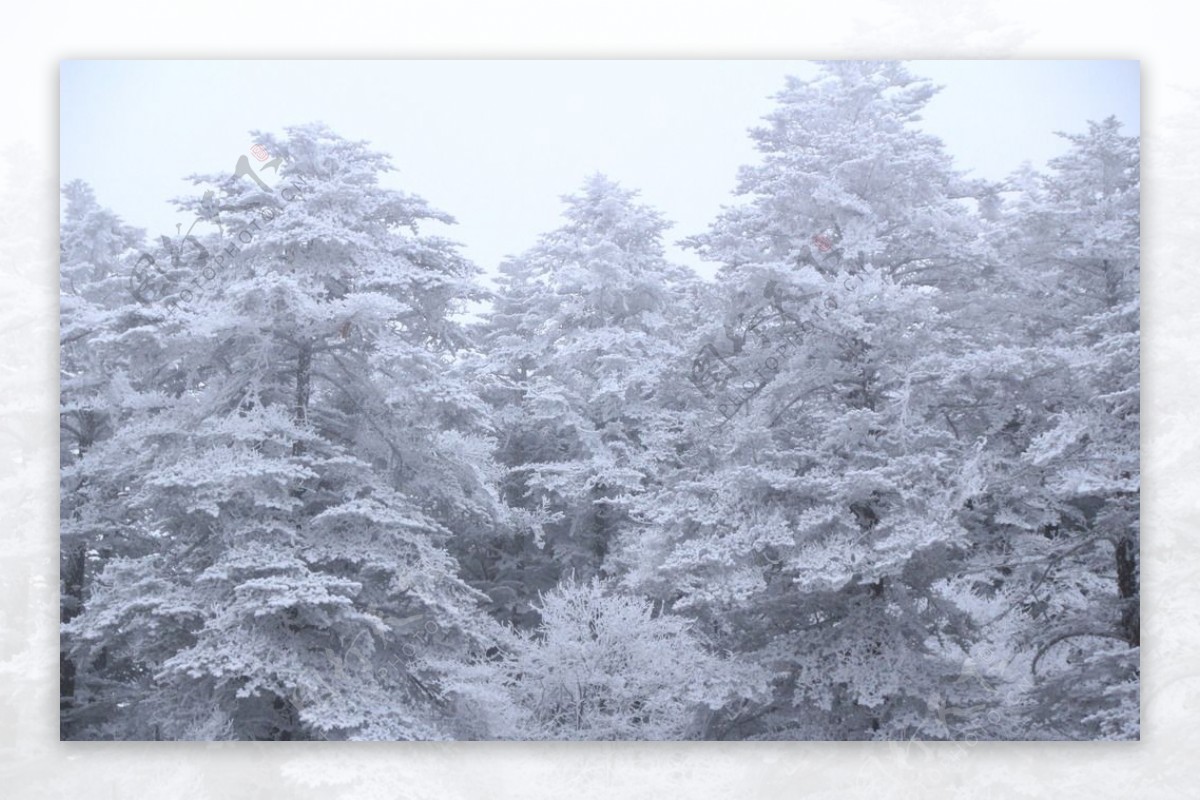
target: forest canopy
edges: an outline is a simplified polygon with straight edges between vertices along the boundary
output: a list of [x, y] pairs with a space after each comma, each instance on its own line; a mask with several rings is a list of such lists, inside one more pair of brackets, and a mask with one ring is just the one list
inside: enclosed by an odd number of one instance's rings
[[61, 236], [61, 737], [72, 740], [367, 739], [663, 740], [1132, 739], [1139, 738], [1139, 144], [1112, 116], [1063, 134], [1066, 154], [997, 183], [970, 177], [956, 166], [941, 141], [915, 125], [937, 88], [896, 62], [827, 62], [812, 80], [789, 79], [752, 137], [761, 158], [742, 169], [728, 204], [705, 231], [673, 234], [716, 270], [712, 281], [667, 257], [668, 218], [604, 174], [587, 176], [527, 250], [486, 272], [440, 233], [454, 217], [382, 182], [393, 158], [314, 122], [254, 136], [256, 148], [223, 173], [194, 176], [195, 193], [177, 202], [207, 233], [149, 237], [104, 207], [84, 182], [64, 185]]

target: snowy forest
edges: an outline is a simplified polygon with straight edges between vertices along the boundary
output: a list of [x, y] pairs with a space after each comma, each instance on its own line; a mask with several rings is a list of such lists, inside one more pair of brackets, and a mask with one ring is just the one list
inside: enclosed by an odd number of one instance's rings
[[[527, 250], [498, 265], [474, 265], [447, 232], [454, 213], [381, 183], [404, 153], [385, 154], [317, 122], [252, 135], [256, 146], [219, 173], [190, 176], [196, 192], [177, 201], [180, 214], [204, 224], [153, 237], [102, 206], [88, 184], [67, 182], [61, 211], [61, 738], [69, 740], [1123, 740], [1139, 739], [1139, 144], [1112, 116], [1064, 133], [1064, 155], [996, 182], [969, 177], [918, 120], [937, 88], [897, 62], [825, 62], [815, 79], [788, 78], [752, 138], [758, 151], [706, 231], [678, 231], [636, 191], [599, 174], [563, 178], [577, 187]], [[666, 255], [676, 240], [716, 270], [711, 281]]]

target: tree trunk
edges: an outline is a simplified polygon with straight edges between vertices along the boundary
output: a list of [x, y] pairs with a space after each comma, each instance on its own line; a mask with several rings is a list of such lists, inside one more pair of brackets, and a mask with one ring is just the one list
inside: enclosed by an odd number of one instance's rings
[[[297, 362], [294, 419], [298, 426], [303, 426], [307, 421], [307, 412], [310, 400], [312, 371], [312, 359], [313, 347], [311, 341], [306, 341], [300, 347]], [[304, 452], [304, 442], [296, 441], [293, 446], [293, 456], [301, 456]]]
[[[84, 583], [86, 571], [86, 560], [87, 548], [86, 544], [80, 544], [74, 551], [67, 553], [61, 567], [62, 573], [61, 577], [63, 598], [60, 610], [60, 622], [66, 624], [79, 614], [82, 609]], [[77, 666], [66, 653], [66, 642], [60, 637], [60, 715], [74, 708], [74, 699], [76, 688]], [[60, 720], [60, 738], [68, 735], [66, 723]]]
[[80, 431], [77, 446], [77, 458], [82, 459], [86, 452], [91, 448], [94, 443], [96, 427], [97, 429], [95, 412], [88, 410], [82, 412], [79, 419], [80, 425]]
[[1136, 540], [1131, 536], [1126, 536], [1118, 542], [1115, 554], [1119, 596], [1124, 603], [1121, 621], [1121, 632], [1131, 647], [1140, 645], [1140, 582], [1138, 572], [1138, 550]]

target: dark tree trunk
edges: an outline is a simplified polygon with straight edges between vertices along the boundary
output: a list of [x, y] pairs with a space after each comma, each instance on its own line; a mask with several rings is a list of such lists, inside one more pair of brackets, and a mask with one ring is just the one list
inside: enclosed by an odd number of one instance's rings
[[80, 431], [77, 446], [77, 457], [81, 459], [94, 443], [95, 433], [97, 426], [95, 413], [89, 410], [82, 412], [79, 419]]
[[[60, 609], [60, 621], [65, 625], [78, 615], [82, 608], [84, 583], [86, 572], [87, 544], [81, 544], [74, 550], [65, 554], [61, 569], [62, 597]], [[60, 634], [60, 714], [64, 714], [75, 707], [77, 667], [66, 651], [67, 644]], [[60, 721], [60, 737], [64, 737], [68, 734], [66, 721]]]
[[[311, 392], [312, 366], [313, 347], [311, 341], [306, 341], [299, 349], [297, 362], [294, 419], [297, 424], [303, 426], [307, 421], [307, 413], [309, 405]], [[304, 452], [304, 443], [297, 441], [293, 447], [293, 456], [301, 456]]]
[[1127, 535], [1118, 542], [1115, 555], [1119, 596], [1124, 604], [1121, 620], [1121, 633], [1132, 647], [1140, 645], [1140, 583], [1138, 565], [1138, 549], [1135, 539]]

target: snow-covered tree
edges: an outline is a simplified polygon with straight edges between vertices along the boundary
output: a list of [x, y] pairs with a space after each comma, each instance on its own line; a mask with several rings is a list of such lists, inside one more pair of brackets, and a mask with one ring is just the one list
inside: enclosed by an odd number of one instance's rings
[[489, 377], [500, 439], [499, 459], [509, 468], [504, 491], [510, 503], [542, 516], [541, 534], [521, 537], [517, 551], [494, 552], [486, 577], [491, 583], [519, 581], [528, 591], [549, 589], [562, 575], [592, 576], [603, 570], [610, 544], [625, 520], [629, 498], [641, 491], [650, 472], [648, 445], [667, 400], [662, 395], [664, 367], [680, 355], [674, 332], [692, 276], [665, 259], [661, 238], [668, 224], [653, 210], [637, 201], [637, 194], [597, 174], [575, 194], [565, 198], [565, 224], [542, 237], [535, 247], [502, 266], [501, 288], [483, 328], [482, 374]]
[[928, 80], [915, 77], [899, 62], [823, 61], [820, 74], [810, 81], [789, 77], [765, 126], [751, 131], [763, 161], [741, 169], [736, 194], [746, 201], [726, 209], [709, 232], [690, 239], [700, 253], [734, 271], [744, 271], [749, 265], [769, 263], [798, 267], [809, 265], [824, 275], [859, 271], [870, 265], [893, 280], [937, 285], [957, 280], [963, 267], [978, 267], [970, 251], [978, 236], [969, 201], [989, 196], [991, 188], [958, 174], [939, 139], [914, 127], [922, 109], [938, 90]]
[[[89, 186], [76, 180], [62, 188], [65, 204], [60, 236], [60, 463], [64, 478], [61, 511], [61, 621], [66, 624], [78, 614], [85, 597], [87, 577], [121, 546], [119, 531], [90, 504], [95, 488], [75, 473], [75, 466], [97, 443], [109, 437], [130, 412], [122, 403], [130, 364], [137, 361], [132, 345], [152, 353], [158, 343], [142, 329], [143, 318], [140, 307], [129, 297], [128, 261], [142, 243], [143, 233], [123, 223], [116, 215], [100, 206]], [[60, 686], [63, 703], [63, 734], [68, 737], [79, 722], [76, 695], [87, 693], [76, 686], [76, 667], [65, 648], [60, 656]]]
[[694, 632], [687, 618], [661, 613], [647, 600], [618, 594], [594, 577], [589, 583], [568, 580], [544, 595], [536, 607], [542, 621], [535, 631], [525, 632], [510, 628], [499, 633], [495, 645], [468, 665], [448, 665], [445, 686], [464, 724], [463, 736], [472, 739], [594, 740], [675, 740], [701, 737], [716, 710], [736, 701], [766, 695], [764, 671], [712, 652]]
[[[387, 158], [318, 126], [289, 128], [287, 138], [257, 137], [282, 163], [275, 188], [229, 174], [196, 178], [216, 195], [183, 201], [183, 208], [219, 215], [222, 229], [159, 270], [165, 283], [150, 307], [169, 343], [157, 370], [166, 383], [132, 394], [141, 412], [79, 460], [78, 471], [106, 488], [108, 514], [139, 547], [107, 564], [82, 613], [66, 627], [73, 654], [124, 687], [132, 698], [98, 736], [209, 738], [351, 737], [398, 739], [439, 737], [439, 702], [416, 670], [416, 651], [462, 649], [475, 632], [477, 595], [460, 581], [446, 545], [459, 526], [491, 524], [502, 512], [489, 484], [482, 407], [447, 368], [466, 336], [451, 318], [474, 294], [474, 269], [448, 241], [419, 232], [426, 220], [450, 221], [419, 199], [378, 185]], [[419, 615], [438, 620], [440, 636], [405, 652], [404, 623]], [[324, 677], [352, 642], [358, 657], [331, 691]]]
[[1065, 135], [1071, 150], [1050, 162], [1050, 173], [1026, 184], [1012, 217], [1022, 234], [1013, 237], [1012, 260], [1032, 276], [1025, 323], [1039, 334], [1038, 350], [1057, 354], [1057, 380], [1039, 400], [1041, 408], [1023, 415], [1020, 447], [992, 492], [1004, 526], [1015, 529], [1020, 546], [1014, 553], [1034, 569], [1017, 587], [1029, 621], [1026, 641], [1035, 654], [1031, 669], [1040, 681], [1031, 693], [1035, 729], [1053, 737], [1126, 739], [1138, 735], [1139, 566], [1139, 248], [1140, 163], [1138, 138], [1123, 136], [1114, 117], [1088, 126], [1087, 134]]
[[700, 331], [693, 347], [699, 372], [720, 390], [680, 434], [678, 467], [640, 507], [641, 526], [626, 535], [621, 554], [632, 586], [702, 618], [725, 646], [777, 669], [776, 699], [732, 722], [743, 736], [822, 738], [952, 737], [974, 723], [938, 711], [972, 706], [978, 691], [956, 682], [978, 634], [970, 603], [952, 586], [975, 546], [969, 511], [988, 479], [989, 461], [980, 438], [959, 422], [943, 388], [980, 371], [996, 371], [996, 359], [978, 353], [993, 319], [971, 320], [980, 305], [966, 288], [996, 271], [995, 250], [970, 200], [987, 201], [993, 189], [960, 178], [938, 140], [912, 127], [934, 89], [896, 64], [835, 63], [811, 81], [790, 80], [768, 127], [754, 132], [764, 162], [743, 170], [739, 193], [746, 201], [725, 211], [707, 234], [691, 239], [705, 257], [719, 261], [726, 312]]

